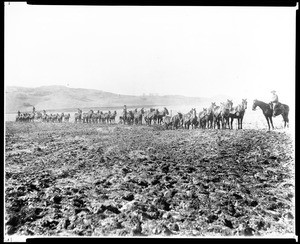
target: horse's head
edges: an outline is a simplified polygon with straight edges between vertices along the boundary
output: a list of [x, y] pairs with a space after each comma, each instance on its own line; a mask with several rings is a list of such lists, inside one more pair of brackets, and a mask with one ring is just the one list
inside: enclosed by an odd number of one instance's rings
[[192, 110], [193, 116], [196, 116], [196, 108], [193, 108]]
[[182, 113], [178, 112], [178, 115], [181, 120], [183, 116]]
[[227, 104], [226, 104], [228, 109], [230, 109], [231, 111], [233, 104], [232, 100], [227, 99]]
[[144, 108], [142, 108], [141, 111], [142, 114], [144, 114]]
[[253, 111], [256, 110], [257, 105], [257, 101], [256, 98], [253, 102], [252, 109]]
[[169, 115], [169, 113], [166, 107], [164, 107], [164, 111], [166, 115]]
[[214, 102], [212, 102], [211, 105], [212, 108], [216, 106], [216, 103]]
[[244, 109], [247, 109], [247, 99], [242, 99], [242, 104]]
[[138, 112], [136, 111], [139, 109], [135, 108], [134, 112]]

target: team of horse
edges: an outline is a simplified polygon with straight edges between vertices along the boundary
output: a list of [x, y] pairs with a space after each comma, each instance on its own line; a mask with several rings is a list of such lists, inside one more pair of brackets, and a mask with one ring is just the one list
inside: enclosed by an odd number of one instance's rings
[[64, 119], [64, 121], [69, 122], [70, 116], [70, 114], [59, 113], [55, 113], [47, 114], [45, 110], [41, 111], [43, 112], [37, 111], [36, 112], [34, 107], [32, 112], [22, 112], [18, 111], [18, 113], [16, 117], [16, 122], [32, 122], [36, 120], [39, 120], [43, 122], [56, 122], [61, 123]]
[[87, 111], [89, 112], [83, 113], [81, 109], [78, 108], [78, 111], [75, 113], [74, 118], [75, 119], [74, 122], [77, 123], [81, 123], [79, 122], [86, 123], [107, 123], [112, 124], [110, 123], [115, 123], [115, 120], [117, 113], [116, 111], [112, 112], [111, 111], [105, 112], [99, 110], [96, 112], [95, 112], [92, 110]]
[[[196, 108], [192, 108], [189, 112], [185, 114], [180, 112], [172, 116], [165, 106], [160, 112], [159, 109], [150, 108], [149, 110], [145, 110], [144, 108], [131, 110], [124, 110], [119, 117], [119, 123], [131, 125], [141, 125], [144, 123], [149, 126], [153, 124], [163, 125], [168, 129], [179, 129], [177, 128], [193, 129], [197, 128], [206, 129], [233, 129], [233, 122], [236, 118], [238, 122], [238, 129], [242, 129], [243, 120], [247, 107], [247, 99], [242, 99], [241, 103], [235, 106], [233, 106], [232, 100], [226, 99], [228, 100], [217, 105], [213, 101], [208, 108], [204, 108], [197, 115]], [[256, 110], [257, 106], [261, 109], [267, 121], [269, 131], [271, 126], [274, 130], [272, 116], [282, 115], [284, 122], [284, 127], [288, 127], [289, 119], [288, 120], [289, 106], [285, 104], [278, 103], [273, 107], [270, 103], [266, 103], [258, 100], [253, 100], [252, 110]], [[90, 110], [83, 113], [79, 107], [77, 111], [74, 115], [74, 123], [104, 123], [108, 124], [115, 123], [116, 121], [117, 112], [108, 111], [108, 112]], [[22, 113], [19, 111], [15, 121], [22, 122], [31, 122], [36, 119], [45, 122], [56, 122], [60, 123], [64, 121], [69, 123], [70, 119], [70, 114], [61, 113], [51, 114], [47, 114], [45, 110], [37, 112], [34, 107], [32, 112], [26, 112]]]

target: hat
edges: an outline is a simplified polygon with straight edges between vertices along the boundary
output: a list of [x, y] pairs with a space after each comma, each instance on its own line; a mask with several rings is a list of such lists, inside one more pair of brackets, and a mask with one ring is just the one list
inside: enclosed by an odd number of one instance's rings
[[276, 93], [276, 91], [274, 90], [272, 90], [271, 93]]

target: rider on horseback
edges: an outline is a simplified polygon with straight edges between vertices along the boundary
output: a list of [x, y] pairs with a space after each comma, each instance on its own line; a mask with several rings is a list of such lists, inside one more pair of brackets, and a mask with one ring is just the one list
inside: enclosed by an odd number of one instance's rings
[[270, 101], [270, 106], [273, 111], [273, 117], [275, 117], [274, 113], [275, 111], [275, 107], [277, 106], [278, 102], [278, 94], [277, 96], [276, 91], [272, 90], [274, 91], [271, 91], [272, 95], [271, 102]]

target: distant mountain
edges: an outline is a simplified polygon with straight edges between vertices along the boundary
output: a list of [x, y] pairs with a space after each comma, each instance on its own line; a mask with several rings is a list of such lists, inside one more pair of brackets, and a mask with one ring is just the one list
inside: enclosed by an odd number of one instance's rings
[[176, 95], [154, 96], [146, 95], [148, 96], [134, 96], [117, 94], [94, 89], [72, 88], [64, 86], [43, 86], [35, 88], [31, 88], [11, 86], [7, 86], [5, 91], [6, 113], [13, 113], [19, 111], [31, 111], [33, 106], [35, 106], [36, 110], [51, 110], [70, 109], [96, 107], [120, 107], [124, 105], [141, 107], [142, 106], [161, 106], [198, 104], [208, 101], [212, 99], [197, 97], [188, 97]]

